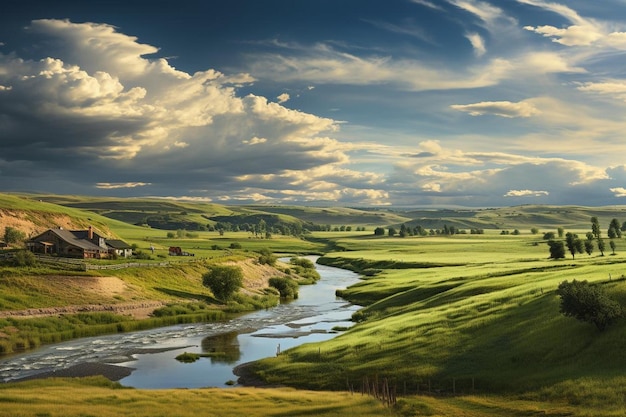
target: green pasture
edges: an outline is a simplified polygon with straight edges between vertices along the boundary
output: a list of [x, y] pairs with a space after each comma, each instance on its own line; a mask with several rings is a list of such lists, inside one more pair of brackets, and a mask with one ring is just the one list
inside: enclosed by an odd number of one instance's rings
[[[577, 254], [576, 259], [550, 260], [547, 244], [535, 235], [506, 236], [488, 234], [445, 237], [378, 238], [340, 237], [336, 243], [346, 251], [326, 254], [322, 260], [327, 263], [368, 273], [361, 282], [339, 293], [344, 297], [364, 306], [354, 317], [360, 322], [343, 334], [327, 342], [300, 346], [258, 363], [256, 372], [270, 382], [317, 389], [340, 389], [349, 383], [359, 386], [365, 378], [389, 378], [410, 395], [426, 391], [450, 394], [493, 393], [529, 395], [553, 402], [559, 400], [571, 405], [596, 407], [609, 390], [612, 394], [603, 411], [626, 410], [626, 379], [621, 377], [626, 366], [623, 348], [626, 344], [626, 319], [622, 319], [602, 333], [591, 325], [561, 315], [555, 289], [564, 280], [586, 280], [602, 285], [611, 296], [626, 306], [626, 248], [624, 240], [619, 240], [615, 255]], [[572, 386], [592, 386], [593, 392], [582, 391], [577, 394]]]

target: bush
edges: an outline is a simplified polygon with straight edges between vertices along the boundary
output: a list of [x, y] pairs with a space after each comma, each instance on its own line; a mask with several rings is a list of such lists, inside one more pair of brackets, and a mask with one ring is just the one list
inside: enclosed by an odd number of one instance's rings
[[304, 268], [311, 269], [315, 269], [315, 265], [314, 264], [310, 259], [304, 258], [299, 258], [295, 257], [290, 259], [291, 264], [300, 266]]
[[298, 299], [298, 291], [299, 287], [297, 283], [292, 279], [287, 277], [274, 277], [269, 279], [269, 285], [274, 288], [278, 290], [281, 298]]
[[23, 232], [15, 228], [8, 226], [5, 228], [4, 237], [4, 241], [8, 244], [13, 244], [21, 242], [25, 240], [27, 235]]
[[27, 250], [21, 250], [16, 252], [15, 253], [13, 259], [13, 264], [16, 266], [35, 266], [37, 263], [37, 259], [35, 255], [31, 252]]
[[591, 285], [586, 281], [579, 281], [573, 280], [572, 283], [564, 281], [560, 284], [557, 290], [557, 294], [561, 297], [560, 312], [566, 316], [573, 317], [579, 320], [592, 323], [601, 331], [617, 319], [622, 316], [622, 308], [619, 303], [608, 297], [602, 288], [596, 285]]
[[241, 268], [237, 266], [229, 266], [217, 265], [212, 267], [207, 273], [203, 275], [203, 285], [210, 288], [215, 297], [223, 301], [228, 301], [237, 291], [243, 284], [243, 273]]
[[231, 249], [242, 249], [242, 245], [238, 242], [234, 242], [229, 245], [230, 250]]
[[266, 264], [272, 266], [274, 266], [277, 260], [277, 257], [273, 255], [271, 251], [268, 248], [264, 248], [260, 250], [260, 255], [257, 261], [261, 264]]

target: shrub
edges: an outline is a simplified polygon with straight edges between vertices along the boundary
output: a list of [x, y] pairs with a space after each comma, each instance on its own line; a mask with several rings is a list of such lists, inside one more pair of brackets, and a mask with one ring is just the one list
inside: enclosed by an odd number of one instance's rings
[[16, 252], [15, 253], [13, 259], [13, 264], [16, 266], [35, 266], [37, 263], [37, 259], [35, 255], [31, 252], [27, 250], [21, 250]]
[[298, 299], [298, 285], [293, 279], [286, 277], [274, 277], [269, 279], [269, 285], [274, 288], [278, 290], [281, 298]]
[[25, 233], [15, 228], [8, 226], [5, 228], [4, 237], [4, 241], [8, 244], [14, 243], [18, 243], [24, 241], [26, 237]]
[[242, 245], [238, 242], [234, 242], [229, 245], [230, 250], [231, 249], [242, 249]]
[[586, 281], [579, 281], [573, 280], [572, 283], [564, 281], [560, 284], [557, 290], [557, 294], [561, 297], [560, 312], [566, 316], [573, 317], [579, 320], [592, 323], [601, 331], [622, 315], [622, 309], [619, 303], [608, 297], [602, 288], [596, 285], [591, 285]]
[[272, 266], [274, 266], [277, 260], [277, 257], [273, 255], [271, 251], [268, 248], [264, 248], [260, 250], [260, 254], [258, 260], [259, 264], [266, 264]]
[[203, 275], [203, 285], [209, 287], [215, 296], [217, 298], [223, 301], [228, 301], [237, 291], [243, 284], [243, 273], [241, 268], [237, 266], [231, 266], [217, 265], [211, 267], [209, 271]]

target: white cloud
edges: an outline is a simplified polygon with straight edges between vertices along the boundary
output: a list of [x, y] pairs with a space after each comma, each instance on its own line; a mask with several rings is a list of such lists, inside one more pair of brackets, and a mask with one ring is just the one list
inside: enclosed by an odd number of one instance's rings
[[550, 192], [544, 191], [522, 190], [510, 190], [503, 196], [507, 197], [533, 197], [548, 196]]
[[290, 95], [286, 93], [283, 93], [278, 96], [277, 95], [278, 102], [282, 104], [282, 103], [286, 102], [290, 99]]
[[530, 117], [540, 112], [529, 102], [519, 102], [515, 103], [507, 101], [499, 101], [495, 102], [485, 102], [463, 105], [451, 105], [450, 107], [456, 110], [467, 112], [473, 116], [480, 116], [488, 114], [509, 118], [522, 117]]
[[151, 185], [151, 183], [139, 182], [128, 182], [126, 183], [98, 183], [96, 184], [96, 188], [105, 189], [110, 189], [131, 188], [142, 187]]
[[615, 197], [626, 197], [626, 188], [622, 187], [616, 187], [614, 188], [610, 188], [610, 190], [613, 194], [614, 192]]
[[474, 50], [475, 55], [477, 56], [481, 56], [485, 54], [486, 53], [486, 49], [483, 38], [478, 34], [476, 33], [467, 33], [465, 36], [470, 42]]

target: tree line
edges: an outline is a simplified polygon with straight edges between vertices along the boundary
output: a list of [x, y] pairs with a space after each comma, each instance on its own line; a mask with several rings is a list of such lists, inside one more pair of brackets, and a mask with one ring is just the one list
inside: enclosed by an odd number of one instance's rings
[[[605, 256], [606, 246], [606, 242], [602, 235], [602, 231], [597, 217], [591, 217], [591, 230], [587, 232], [584, 239], [579, 238], [577, 234], [569, 232], [565, 235], [565, 240], [556, 240], [554, 234], [547, 234], [543, 237], [549, 241], [547, 243], [549, 247], [550, 258], [555, 259], [561, 259], [566, 257], [566, 248], [574, 260], [576, 254], [586, 253], [590, 256], [594, 251], [596, 247], [600, 252], [601, 256]], [[609, 245], [613, 255], [615, 255], [616, 245], [615, 240], [622, 238], [622, 232], [626, 231], [626, 222], [620, 223], [618, 219], [614, 218], [611, 221], [607, 230], [607, 235], [609, 239]], [[558, 231], [560, 238], [563, 234], [563, 231], [560, 227]]]

